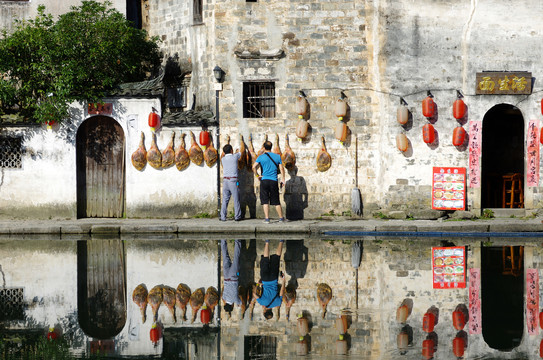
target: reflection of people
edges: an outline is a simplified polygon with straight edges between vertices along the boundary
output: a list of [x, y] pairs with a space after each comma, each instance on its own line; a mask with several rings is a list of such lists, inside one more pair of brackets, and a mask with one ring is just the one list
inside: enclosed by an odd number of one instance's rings
[[232, 145], [228, 144], [223, 147], [223, 151], [225, 154], [221, 161], [223, 168], [223, 194], [220, 218], [221, 221], [226, 221], [227, 215], [227, 209], [230, 198], [232, 196], [234, 201], [235, 221], [241, 221], [241, 213], [240, 198], [238, 188], [238, 160], [240, 159], [241, 153], [237, 152], [232, 154]]
[[[272, 144], [270, 141], [266, 141], [263, 146], [265, 150], [265, 152], [257, 158], [253, 166], [253, 171], [260, 181], [260, 198], [263, 208], [265, 217], [264, 222], [269, 223], [269, 205], [275, 205], [279, 218], [279, 222], [284, 222], [284, 219], [279, 198], [278, 179], [278, 172], [280, 172], [282, 178], [280, 183], [282, 187], [285, 183], [285, 172], [284, 167], [281, 161], [281, 156], [271, 152]], [[258, 167], [261, 167], [262, 176], [257, 174]]]
[[262, 287], [262, 293], [260, 297], [255, 291], [253, 297], [263, 308], [263, 314], [266, 319], [271, 319], [273, 316], [272, 308], [281, 306], [282, 298], [285, 290], [285, 278], [284, 274], [281, 274], [282, 284], [281, 290], [278, 289], [278, 284], [280, 261], [284, 240], [281, 239], [275, 254], [269, 255], [269, 240], [266, 240], [264, 251], [264, 253], [261, 257], [260, 268], [260, 272]]
[[239, 262], [241, 249], [241, 240], [235, 240], [235, 248], [233, 262], [230, 258], [227, 246], [227, 241], [223, 239], [221, 242], [221, 251], [223, 259], [223, 265], [224, 287], [222, 296], [223, 306], [224, 310], [228, 313], [231, 313], [235, 304], [241, 305], [241, 301], [238, 295]]

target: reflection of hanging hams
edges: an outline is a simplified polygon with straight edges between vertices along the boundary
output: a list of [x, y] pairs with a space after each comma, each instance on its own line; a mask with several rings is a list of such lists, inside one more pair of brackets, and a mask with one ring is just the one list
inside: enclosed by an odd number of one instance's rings
[[281, 150], [279, 144], [279, 136], [280, 135], [276, 134], [275, 141], [275, 143], [272, 149], [272, 152], [281, 156]]
[[320, 150], [317, 156], [317, 167], [318, 171], [322, 172], [326, 171], [330, 168], [332, 159], [331, 158], [330, 154], [327, 152], [325, 144], [324, 136], [322, 136], [322, 145]]
[[318, 301], [323, 311], [322, 316], [323, 320], [325, 318], [327, 305], [331, 299], [332, 297], [332, 290], [329, 285], [324, 283], [319, 283], [317, 289], [317, 295]]
[[248, 155], [248, 161], [247, 166], [248, 170], [252, 172], [252, 167], [257, 157], [257, 155], [254, 149], [252, 141], [252, 134], [250, 134], [249, 137], [249, 141], [248, 148], [249, 146]]
[[238, 161], [238, 169], [240, 170], [247, 166], [248, 158], [248, 153], [247, 155], [246, 147], [244, 141], [243, 135], [240, 134], [240, 146], [239, 150], [241, 155], [240, 154], [240, 158]]
[[[227, 135], [226, 138], [226, 142], [225, 146], [228, 145], [230, 145], [230, 140], [231, 140], [229, 135]], [[226, 155], [223, 150], [221, 154], [221, 159]]]
[[153, 316], [153, 320], [155, 323], [158, 319], [158, 310], [160, 306], [163, 301], [163, 294], [162, 287], [160, 286], [156, 286], [151, 289], [151, 290], [148, 295], [148, 302], [150, 305], [152, 309]]
[[216, 288], [212, 286], [207, 289], [205, 294], [204, 301], [207, 306], [210, 310], [211, 314], [211, 318], [213, 319], [215, 306], [218, 304], [219, 298], [218, 292]]
[[212, 137], [210, 137], [210, 141], [208, 146], [207, 147], [204, 152], [204, 159], [208, 167], [212, 167], [217, 161], [218, 157], [217, 150], [214, 148], [213, 143]]
[[194, 135], [192, 131], [190, 131], [191, 139], [191, 146], [188, 152], [189, 152], [189, 156], [191, 161], [198, 166], [201, 165], [204, 159], [203, 155], [203, 151], [197, 143]]
[[269, 135], [265, 134], [265, 138], [261, 148], [258, 152], [257, 155], [257, 157], [261, 155], [265, 152], [264, 145], [264, 143], [268, 141], [268, 136]]
[[182, 313], [182, 321], [187, 321], [186, 314], [187, 305], [190, 299], [191, 295], [191, 289], [186, 284], [180, 283], [177, 288], [176, 291], [176, 302], [177, 306], [181, 309]]
[[175, 161], [175, 152], [173, 148], [173, 144], [175, 133], [176, 132], [172, 132], [171, 140], [164, 150], [162, 152], [162, 168], [167, 168], [172, 167]]
[[179, 171], [181, 171], [185, 169], [189, 166], [190, 162], [189, 154], [188, 153], [185, 148], [185, 138], [186, 134], [182, 133], [180, 137], [181, 139], [180, 144], [175, 154], [175, 160], [176, 166]]
[[145, 133], [141, 132], [141, 138], [140, 143], [138, 148], [132, 155], [131, 160], [133, 165], [136, 169], [140, 171], [146, 166], [147, 162], [147, 153], [144, 142], [144, 134]]
[[193, 292], [190, 298], [190, 303], [192, 310], [192, 316], [191, 323], [195, 323], [194, 322], [197, 316], [197, 314], [200, 308], [204, 302], [204, 292], [203, 288], [199, 288]]
[[165, 306], [169, 309], [175, 323], [177, 321], [175, 312], [176, 298], [176, 294], [175, 289], [172, 288], [168, 286], [164, 286], [163, 289], [163, 302]]
[[287, 285], [285, 289], [285, 294], [283, 298], [283, 302], [285, 303], [286, 311], [286, 315], [287, 321], [289, 321], [290, 315], [290, 311], [291, 307], [295, 301], [296, 297], [296, 291], [293, 285]]
[[132, 296], [133, 301], [140, 309], [140, 310], [142, 317], [142, 323], [145, 323], [146, 319], [146, 311], [148, 300], [148, 292], [146, 286], [143, 284], [139, 284], [134, 290]]
[[285, 151], [282, 153], [281, 158], [282, 162], [286, 168], [290, 170], [291, 169], [295, 166], [296, 161], [296, 157], [289, 144], [289, 138], [287, 133], [285, 136]]
[[[238, 287], [238, 296], [241, 302], [240, 307], [240, 316], [242, 320], [244, 317], [247, 306], [248, 296], [248, 292], [244, 286], [240, 285]], [[227, 314], [230, 316], [230, 313]]]
[[151, 144], [150, 149], [147, 153], [147, 161], [153, 168], [157, 169], [161, 169], [162, 167], [162, 155], [156, 144], [156, 135], [154, 132], [152, 135], [152, 140]]

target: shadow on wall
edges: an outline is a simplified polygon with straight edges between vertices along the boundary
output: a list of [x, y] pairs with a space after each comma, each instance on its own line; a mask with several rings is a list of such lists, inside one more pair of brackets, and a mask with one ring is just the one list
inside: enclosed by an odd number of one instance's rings
[[288, 170], [290, 177], [286, 182], [285, 186], [284, 199], [286, 205], [285, 214], [286, 218], [290, 220], [302, 220], [304, 217], [304, 211], [308, 206], [308, 192], [306, 182], [303, 177], [297, 176], [298, 169], [295, 165], [292, 169]]

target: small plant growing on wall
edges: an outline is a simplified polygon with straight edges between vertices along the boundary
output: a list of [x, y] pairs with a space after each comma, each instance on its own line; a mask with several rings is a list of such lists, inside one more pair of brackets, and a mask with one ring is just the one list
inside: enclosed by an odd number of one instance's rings
[[494, 212], [490, 209], [484, 209], [482, 214], [481, 217], [481, 218], [485, 219], [489, 219], [494, 218]]

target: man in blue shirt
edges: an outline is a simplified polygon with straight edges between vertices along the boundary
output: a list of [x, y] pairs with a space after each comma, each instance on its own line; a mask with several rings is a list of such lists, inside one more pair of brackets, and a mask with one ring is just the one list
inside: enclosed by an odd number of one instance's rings
[[[269, 205], [275, 205], [279, 218], [279, 222], [285, 222], [283, 215], [279, 197], [278, 180], [278, 172], [281, 172], [281, 180], [280, 184], [282, 188], [285, 183], [285, 172], [280, 155], [271, 152], [272, 144], [270, 141], [266, 141], [263, 145], [265, 152], [257, 158], [253, 166], [253, 171], [260, 181], [260, 198], [265, 217], [264, 222], [269, 224]], [[261, 168], [262, 175], [258, 175], [258, 168]]]
[[269, 240], [266, 240], [264, 251], [264, 253], [261, 257], [260, 266], [260, 272], [262, 287], [262, 293], [260, 297], [254, 291], [253, 297], [263, 308], [263, 314], [266, 319], [271, 319], [273, 316], [272, 308], [279, 307], [282, 303], [282, 299], [285, 289], [285, 277], [283, 273], [281, 273], [282, 286], [280, 291], [278, 291], [278, 283], [280, 260], [284, 240], [280, 240], [276, 253], [270, 256], [269, 253]]

